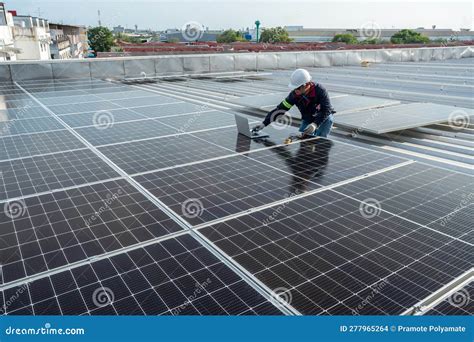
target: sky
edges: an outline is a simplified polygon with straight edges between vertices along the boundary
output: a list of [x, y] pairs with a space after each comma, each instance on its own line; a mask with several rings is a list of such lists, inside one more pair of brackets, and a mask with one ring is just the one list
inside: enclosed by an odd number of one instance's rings
[[382, 28], [414, 28], [421, 27], [430, 28], [435, 25], [439, 28], [449, 28], [456, 29], [473, 27], [473, 1], [444, 1], [440, 2], [420, 0], [416, 1], [400, 0], [396, 2], [380, 0], [376, 2], [356, 1], [321, 1], [281, 0], [277, 1], [263, 0], [222, 0], [218, 1], [206, 0], [140, 0], [136, 1], [108, 0], [95, 1], [90, 0], [4, 0], [7, 10], [15, 9], [20, 14], [40, 16], [53, 22], [94, 26], [98, 24], [98, 10], [100, 10], [102, 25], [110, 27], [120, 25], [133, 29], [135, 24], [142, 29], [163, 30], [169, 28], [181, 28], [189, 22], [197, 22], [210, 29], [245, 28], [254, 26], [255, 20], [260, 20], [262, 27], [268, 27], [292, 25], [301, 25], [307, 28], [359, 28], [371, 25]]

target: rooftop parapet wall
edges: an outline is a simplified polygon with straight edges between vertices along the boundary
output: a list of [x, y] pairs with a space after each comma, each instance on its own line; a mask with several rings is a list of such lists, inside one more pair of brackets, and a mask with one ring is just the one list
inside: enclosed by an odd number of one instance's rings
[[414, 48], [367, 50], [321, 51], [244, 53], [179, 55], [170, 55], [70, 60], [22, 61], [0, 63], [0, 81], [16, 81], [42, 79], [92, 78], [109, 78], [118, 79], [189, 73], [244, 71], [256, 71], [278, 69], [291, 69], [299, 67], [314, 67], [358, 65], [363, 61], [368, 61], [373, 63], [423, 61], [454, 59], [474, 57], [474, 46], [456, 47]]

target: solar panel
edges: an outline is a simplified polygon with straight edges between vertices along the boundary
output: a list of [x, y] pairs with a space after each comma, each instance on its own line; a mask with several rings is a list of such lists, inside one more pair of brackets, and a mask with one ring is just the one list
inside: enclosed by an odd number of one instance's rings
[[[386, 167], [395, 165], [405, 160], [398, 158], [388, 158], [383, 154], [374, 152], [368, 153], [362, 149], [322, 139], [317, 139], [287, 146], [277, 146], [263, 151], [249, 152], [246, 157], [236, 156], [142, 175], [135, 177], [137, 181], [159, 198], [179, 215], [184, 215], [181, 204], [185, 200], [198, 202], [203, 215], [196, 217], [187, 217], [190, 223], [197, 224], [217, 219], [256, 207], [320, 188], [322, 184], [327, 184], [366, 174], [367, 172], [379, 170]], [[345, 150], [350, 154], [354, 148], [353, 156], [365, 162], [347, 169]], [[338, 146], [333, 155], [330, 148], [334, 145]]]
[[[303, 186], [309, 191], [321, 187], [313, 183], [308, 183], [283, 172], [273, 169], [239, 155], [227, 158], [190, 165], [177, 167], [167, 170], [150, 173], [134, 177], [138, 182], [163, 202], [178, 215], [182, 216], [192, 224], [197, 224], [210, 221], [253, 208], [287, 198], [296, 192], [302, 191]], [[189, 214], [183, 203], [189, 204], [192, 208], [193, 203], [202, 211], [201, 215]]]
[[4, 296], [6, 300], [16, 293], [18, 298], [7, 309], [6, 314], [65, 315], [145, 315], [233, 315], [282, 314], [279, 310], [257, 292], [189, 235], [184, 235], [179, 237], [94, 262], [36, 280], [26, 285], [14, 287], [4, 291]]
[[0, 137], [0, 160], [6, 160], [16, 158], [21, 158], [38, 155], [57, 152], [80, 149], [85, 147], [83, 143], [66, 130], [59, 131], [54, 131], [6, 137]]
[[[230, 126], [235, 126], [235, 116], [228, 113], [216, 111], [208, 112], [199, 111], [193, 114], [176, 116], [165, 118], [159, 118], [158, 121], [170, 126], [177, 128], [180, 133], [189, 132], [198, 130], [207, 129]], [[249, 123], [256, 123], [261, 121], [255, 118], [249, 117]]]
[[153, 96], [149, 96], [129, 99], [111, 99], [112, 103], [116, 104], [122, 107], [128, 107], [131, 105], [131, 101], [132, 101], [138, 105], [142, 106], [149, 105], [154, 105], [172, 103], [177, 102], [175, 99], [168, 97], [157, 95]]
[[[147, 120], [124, 123], [115, 123], [106, 115], [104, 115], [104, 124], [96, 127], [89, 127], [76, 129], [76, 131], [90, 143], [95, 146], [118, 143], [123, 142], [151, 138], [178, 133], [177, 129], [166, 125], [153, 119]], [[100, 129], [101, 127], [106, 129]]]
[[267, 149], [250, 153], [247, 156], [265, 164], [303, 178], [316, 182], [321, 185], [331, 185], [336, 183], [395, 165], [406, 161], [406, 159], [399, 158], [389, 155], [373, 151], [369, 151], [359, 147], [325, 139], [318, 139], [275, 148]]
[[474, 280], [457, 291], [453, 293], [446, 299], [425, 313], [425, 315], [474, 315], [474, 302], [472, 298], [474, 298]]
[[340, 115], [335, 115], [335, 124], [376, 134], [379, 134], [438, 123], [447, 122], [452, 118], [456, 118], [460, 120], [468, 120], [468, 117], [474, 115], [474, 111], [472, 109], [429, 103], [411, 103], [384, 108], [368, 110]]
[[176, 102], [174, 103], [169, 103], [156, 105], [146, 106], [133, 107], [133, 111], [140, 114], [150, 118], [158, 118], [166, 116], [177, 115], [200, 112], [211, 110], [212, 109], [201, 106], [193, 104], [180, 102]]
[[50, 270], [95, 256], [180, 231], [182, 228], [127, 182], [123, 180], [116, 180], [38, 196], [29, 197], [10, 202], [3, 207], [10, 209], [1, 211], [1, 264], [4, 284], [21, 278]]
[[48, 117], [51, 115], [41, 107], [35, 106], [26, 106], [24, 107], [12, 108], [4, 109], [0, 109], [0, 117], [6, 120], [14, 120], [27, 119], [44, 117]]
[[47, 107], [57, 115], [79, 113], [83, 113], [93, 111], [106, 110], [117, 109], [122, 107], [109, 101], [96, 101], [94, 102], [74, 103], [58, 105], [51, 105]]
[[57, 130], [61, 130], [65, 128], [53, 117], [45, 117], [40, 119], [18, 120], [13, 120], [0, 122], [0, 137], [22, 134], [35, 133], [39, 132]]
[[[462, 200], [469, 197], [472, 181], [465, 176], [341, 142], [317, 138], [284, 146], [283, 141], [296, 128], [269, 126], [270, 139], [263, 140], [242, 139], [237, 133], [232, 113], [183, 102], [132, 87], [96, 80], [66, 80], [57, 82], [25, 82], [21, 85], [49, 108], [95, 148], [87, 148], [69, 129], [0, 137], [7, 159], [0, 162], [4, 211], [0, 217], [0, 262], [4, 303], [23, 286], [25, 294], [6, 308], [6, 314], [154, 314], [280, 314], [284, 313], [323, 314], [400, 314], [470, 269], [474, 263], [470, 222], [473, 204]], [[50, 120], [27, 120], [11, 130], [17, 132], [62, 128], [43, 107], [31, 107], [44, 109]], [[94, 302], [94, 293], [108, 291], [103, 298], [114, 300], [102, 306]], [[112, 113], [103, 125], [94, 125], [97, 113]], [[287, 302], [277, 309], [269, 299], [275, 295]], [[351, 102], [353, 106], [367, 104], [362, 97]], [[332, 93], [338, 99], [350, 101], [350, 97]], [[14, 86], [4, 90], [20, 95]]]
[[133, 174], [166, 168], [170, 168], [179, 165], [232, 154], [227, 150], [189, 135], [180, 135], [175, 137], [151, 139], [143, 141], [106, 146], [98, 149], [103, 153], [122, 169], [129, 174]]
[[474, 179], [467, 175], [436, 168], [416, 163], [392, 170], [339, 187], [339, 191], [362, 201], [371, 198], [383, 209], [438, 230], [441, 232], [448, 231], [456, 237], [465, 236], [472, 239], [463, 220], [472, 215], [472, 193], [474, 186]]
[[108, 121], [110, 124], [123, 122], [130, 121], [142, 120], [147, 119], [147, 117], [129, 109], [113, 109], [115, 110], [101, 111], [96, 111], [78, 114], [74, 114], [62, 115], [61, 118], [67, 125], [74, 128], [90, 126], [101, 126], [101, 120], [105, 120], [104, 121], [103, 127], [106, 127]]
[[[457, 241], [385, 212], [370, 217], [361, 211], [359, 202], [328, 190], [244, 216], [199, 229], [199, 232], [282, 297], [287, 298], [298, 311], [305, 314], [399, 314], [427, 296], [433, 290], [438, 289], [471, 267], [472, 257], [460, 256], [442, 249]], [[423, 280], [427, 276], [434, 282], [434, 288], [423, 287]], [[409, 275], [402, 272], [407, 266], [418, 271]], [[367, 307], [361, 304], [371, 293], [373, 297]], [[469, 247], [464, 244], [454, 249], [464, 251]]]
[[0, 162], [0, 169], [2, 173], [0, 184], [0, 200], [25, 196], [38, 193], [89, 183], [106, 180], [112, 178], [119, 177], [119, 174], [92, 152], [89, 150], [83, 149], [70, 152], [58, 153], [46, 155]]

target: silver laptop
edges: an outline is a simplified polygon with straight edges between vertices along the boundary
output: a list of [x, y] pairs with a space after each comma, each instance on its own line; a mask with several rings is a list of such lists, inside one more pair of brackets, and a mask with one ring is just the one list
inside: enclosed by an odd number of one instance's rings
[[263, 134], [258, 132], [256, 133], [251, 132], [248, 119], [239, 115], [235, 114], [235, 118], [237, 126], [238, 132], [238, 133], [243, 135], [251, 139], [269, 137], [269, 135], [267, 134]]

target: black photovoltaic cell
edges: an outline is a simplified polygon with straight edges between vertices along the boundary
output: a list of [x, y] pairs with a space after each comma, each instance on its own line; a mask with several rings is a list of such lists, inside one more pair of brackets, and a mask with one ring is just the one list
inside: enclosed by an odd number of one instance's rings
[[[62, 115], [61, 118], [63, 121], [71, 127], [94, 126], [103, 124], [104, 126], [108, 122], [119, 123], [124, 121], [128, 121], [141, 120], [146, 119], [146, 117], [137, 113], [136, 113], [129, 109], [116, 109], [105, 112], [91, 112], [78, 114], [74, 114]], [[101, 119], [102, 115], [105, 120], [104, 123]]]
[[[315, 189], [319, 186], [305, 179], [302, 179], [274, 169], [243, 156], [234, 156], [232, 157], [185, 166], [134, 177], [137, 181], [179, 215], [184, 217], [190, 224], [197, 224], [210, 221], [290, 197], [296, 194]], [[202, 212], [198, 215], [191, 214], [186, 210], [188, 204], [192, 207], [197, 206]]]
[[55, 131], [7, 137], [0, 138], [0, 161], [9, 159], [26, 157], [43, 154], [85, 148], [85, 145], [72, 134], [66, 130], [59, 131]]
[[[337, 190], [361, 200], [372, 198], [380, 202], [381, 208], [419, 223], [447, 233], [454, 233], [456, 237], [467, 232], [463, 224], [456, 225], [456, 216], [460, 215], [459, 220], [472, 213], [472, 200], [474, 188], [474, 178], [466, 175], [428, 166], [416, 163], [392, 170], [342, 186]], [[433, 222], [446, 218], [445, 224], [437, 224]]]
[[[469, 204], [469, 197], [466, 197], [466, 202], [462, 202], [457, 210], [443, 217], [432, 223], [428, 224], [428, 227], [445, 233], [449, 235], [460, 239], [469, 243], [474, 244], [473, 224], [474, 210], [474, 204]], [[469, 194], [472, 198], [473, 193]]]
[[474, 281], [468, 284], [461, 289], [452, 294], [446, 299], [424, 314], [425, 315], [474, 315]]
[[[280, 311], [189, 235], [188, 234], [98, 261], [34, 281], [29, 284], [9, 289], [4, 291], [4, 298], [11, 303], [6, 309], [6, 314], [39, 315], [208, 315], [279, 315]], [[104, 301], [98, 301], [98, 294], [110, 296]], [[8, 300], [16, 293], [21, 293], [15, 301]]]
[[[304, 314], [387, 314], [399, 314], [472, 267], [472, 247], [384, 212], [378, 212], [372, 217], [362, 215], [371, 213], [362, 211], [360, 203], [329, 190], [254, 213], [200, 229], [201, 233], [270, 288], [277, 291], [284, 298], [291, 298], [291, 305]], [[371, 294], [374, 298], [366, 305], [364, 300]], [[377, 295], [373, 295], [374, 288], [380, 289]]]
[[173, 137], [153, 139], [144, 141], [120, 144], [99, 148], [100, 151], [128, 174], [132, 174], [166, 168], [188, 163], [231, 154], [232, 152], [225, 149], [221, 148], [189, 135], [179, 135]]
[[[4, 283], [6, 283], [48, 270], [52, 270], [65, 265], [109, 252], [181, 230], [182, 228], [127, 182], [122, 179], [29, 198], [16, 202], [17, 211], [13, 211], [9, 216], [5, 211], [0, 211], [0, 262], [2, 266]], [[14, 204], [10, 203], [12, 209]]]
[[12, 120], [8, 121], [0, 122], [0, 138], [3, 137], [12, 135], [25, 134], [64, 129], [63, 125], [58, 122], [55, 118], [51, 117], [45, 117], [43, 118], [32, 119], [26, 120]]
[[[312, 139], [314, 140], [303, 141], [300, 143], [253, 152], [248, 154], [250, 158], [255, 159], [269, 165], [296, 175], [300, 175], [306, 177], [313, 172], [312, 181], [325, 186], [330, 185], [401, 163], [407, 160], [369, 150], [335, 141], [324, 139]], [[274, 144], [270, 142], [264, 142], [263, 146], [273, 146]]]
[[8, 161], [0, 162], [0, 170], [2, 173], [0, 180], [0, 200], [24, 196], [78, 185], [105, 180], [121, 176], [91, 151], [86, 149], [70, 152], [58, 153], [28, 158], [19, 159]]
[[79, 134], [92, 144], [96, 146], [136, 140], [156, 137], [179, 133], [176, 129], [165, 125], [155, 120], [149, 119], [151, 120], [138, 121], [134, 122], [113, 124], [109, 126], [90, 127], [75, 129]]

